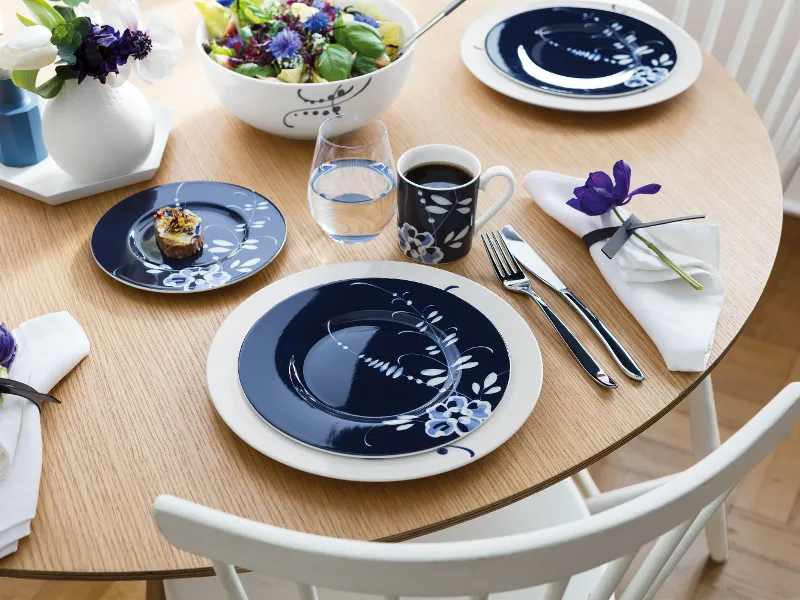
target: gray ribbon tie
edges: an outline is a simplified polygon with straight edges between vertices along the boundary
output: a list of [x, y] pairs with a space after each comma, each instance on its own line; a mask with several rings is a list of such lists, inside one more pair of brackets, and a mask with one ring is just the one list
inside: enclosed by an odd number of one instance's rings
[[601, 228], [590, 232], [582, 238], [587, 248], [591, 248], [595, 243], [605, 240], [609, 241], [603, 246], [602, 251], [609, 259], [614, 257], [624, 245], [633, 235], [637, 230], [676, 222], [691, 220], [702, 219], [706, 215], [698, 215], [678, 217], [643, 223], [635, 216], [631, 215], [624, 223], [619, 226]]

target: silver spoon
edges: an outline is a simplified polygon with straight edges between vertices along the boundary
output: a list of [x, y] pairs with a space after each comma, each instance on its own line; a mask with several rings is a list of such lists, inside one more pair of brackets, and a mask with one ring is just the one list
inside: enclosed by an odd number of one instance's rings
[[398, 51], [395, 60], [399, 59], [413, 44], [420, 37], [445, 17], [448, 15], [467, 0], [453, 0], [437, 15], [408, 38], [403, 44]]

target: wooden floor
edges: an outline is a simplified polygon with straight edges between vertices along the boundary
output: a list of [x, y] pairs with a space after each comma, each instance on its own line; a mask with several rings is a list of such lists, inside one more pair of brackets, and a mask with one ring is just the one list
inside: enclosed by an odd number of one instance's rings
[[[800, 428], [799, 424], [781, 446], [736, 488], [728, 503], [731, 559], [724, 565], [709, 564], [704, 538], [698, 540], [656, 598], [669, 600], [800, 600]], [[712, 375], [722, 438], [726, 439], [753, 416], [770, 398], [789, 382], [800, 380], [800, 220], [787, 217], [777, 262], [766, 290], [750, 322], [740, 338]], [[688, 416], [686, 407], [681, 405], [646, 432], [590, 469], [601, 489], [609, 489], [676, 472], [691, 464]], [[143, 583], [112, 583], [47, 582], [0, 579], [0, 600], [145, 600], [145, 591]]]

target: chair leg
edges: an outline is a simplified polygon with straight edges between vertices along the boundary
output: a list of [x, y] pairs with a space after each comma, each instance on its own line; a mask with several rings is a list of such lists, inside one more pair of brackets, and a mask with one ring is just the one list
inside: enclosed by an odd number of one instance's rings
[[161, 580], [147, 580], [146, 585], [146, 592], [145, 596], [146, 600], [165, 600], [166, 596], [163, 581]]
[[[720, 446], [720, 439], [710, 375], [708, 375], [688, 397], [691, 427], [693, 456], [696, 462], [702, 459]], [[706, 532], [711, 560], [717, 562], [726, 562], [729, 556], [725, 507], [724, 502], [709, 521], [706, 527]]]

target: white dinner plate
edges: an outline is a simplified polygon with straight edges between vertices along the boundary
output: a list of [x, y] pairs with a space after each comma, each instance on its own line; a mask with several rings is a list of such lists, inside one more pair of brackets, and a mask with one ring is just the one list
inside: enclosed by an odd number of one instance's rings
[[[688, 33], [653, 9], [636, 0], [623, 0], [613, 4], [588, 0], [553, 2], [531, 0], [505, 7], [479, 18], [462, 36], [461, 51], [462, 60], [471, 73], [484, 84], [500, 93], [523, 102], [552, 109], [580, 112], [609, 112], [629, 110], [661, 103], [682, 93], [694, 83], [702, 70], [702, 53], [697, 43]], [[554, 7], [557, 6], [572, 6], [606, 10], [634, 17], [661, 30], [676, 45], [677, 65], [668, 78], [658, 85], [647, 88], [638, 93], [614, 97], [574, 97], [541, 91], [514, 81], [494, 66], [485, 51], [485, 40], [490, 30], [500, 22], [514, 15], [536, 8]]]
[[[207, 384], [212, 401], [221, 418], [244, 441], [263, 454], [291, 467], [322, 476], [352, 481], [377, 482], [417, 479], [456, 469], [484, 456], [504, 443], [525, 423], [536, 403], [541, 389], [543, 366], [537, 341], [524, 319], [507, 303], [494, 293], [466, 278], [436, 268], [406, 263], [374, 261], [328, 265], [293, 275], [272, 284], [253, 295], [234, 310], [218, 330], [210, 348], [207, 366]], [[376, 460], [329, 453], [298, 443], [271, 426], [259, 415], [248, 401], [240, 386], [238, 365], [240, 349], [247, 334], [263, 314], [290, 296], [316, 286], [342, 280], [371, 277], [404, 279], [442, 288], [457, 286], [450, 292], [466, 301], [486, 316], [498, 330], [506, 345], [510, 359], [510, 376], [503, 401], [485, 424], [458, 443], [423, 454]]]

